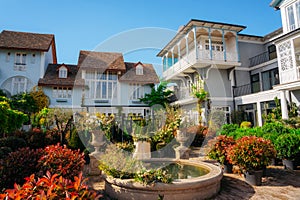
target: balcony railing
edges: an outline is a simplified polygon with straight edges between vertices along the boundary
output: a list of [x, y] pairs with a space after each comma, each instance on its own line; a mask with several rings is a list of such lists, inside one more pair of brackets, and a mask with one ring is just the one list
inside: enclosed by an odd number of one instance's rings
[[236, 52], [226, 52], [226, 60], [223, 51], [212, 51], [212, 58], [209, 50], [198, 50], [198, 60], [197, 58], [195, 49], [191, 49], [189, 53], [184, 55], [175, 63], [166, 70], [163, 72], [163, 76], [166, 77], [171, 76], [175, 73], [180, 73], [187, 69], [192, 65], [200, 61], [204, 61], [204, 63], [206, 59], [208, 61], [214, 60], [227, 62], [236, 62], [238, 61], [238, 57]]
[[244, 95], [251, 94], [251, 84], [245, 84], [247, 85], [237, 86], [233, 87], [233, 93], [234, 97], [242, 96]]
[[269, 56], [269, 52], [265, 52], [263, 53], [262, 53], [253, 57], [249, 58], [250, 62], [250, 67], [255, 66], [268, 61], [270, 60]]

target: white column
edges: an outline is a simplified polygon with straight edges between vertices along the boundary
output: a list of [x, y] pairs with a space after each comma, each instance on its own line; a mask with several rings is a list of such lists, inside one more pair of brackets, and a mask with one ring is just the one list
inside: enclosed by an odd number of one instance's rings
[[188, 42], [188, 35], [185, 37], [186, 41], [186, 58], [188, 59], [189, 50], [188, 45], [189, 47]]
[[196, 60], [198, 60], [198, 50], [197, 46], [196, 33], [196, 28], [195, 25], [193, 29], [194, 35], [193, 33], [194, 37], [194, 43], [196, 56]]
[[285, 90], [281, 90], [280, 93], [280, 99], [281, 107], [282, 115], [282, 119], [286, 119], [290, 118], [288, 116], [288, 109]]
[[259, 102], [255, 103], [257, 104], [257, 116], [258, 126], [262, 126], [262, 116], [261, 107], [261, 103]]
[[209, 44], [210, 58], [212, 61], [213, 57], [212, 59], [213, 56], [212, 51], [212, 47], [211, 34], [211, 30], [212, 29], [208, 28], [209, 38]]
[[172, 65], [174, 65], [174, 51], [173, 47], [171, 51], [172, 55]]
[[225, 36], [224, 29], [222, 29], [222, 38], [223, 46], [224, 58], [225, 62], [227, 60], [226, 55], [226, 45]]
[[181, 43], [177, 44], [178, 52], [178, 62], [181, 58], [180, 45], [180, 44]]

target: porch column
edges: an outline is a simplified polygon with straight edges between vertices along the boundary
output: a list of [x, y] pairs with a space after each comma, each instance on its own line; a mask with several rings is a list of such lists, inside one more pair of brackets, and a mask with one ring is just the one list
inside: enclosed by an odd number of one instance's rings
[[237, 61], [240, 62], [240, 55], [238, 45], [238, 36], [237, 31], [235, 35], [236, 37], [236, 47], [237, 57], [238, 55]]
[[178, 62], [181, 58], [180, 45], [181, 44], [177, 44], [178, 52]]
[[174, 49], [173, 47], [171, 51], [172, 53], [172, 65], [174, 65]]
[[212, 59], [212, 54], [213, 56], [212, 51], [212, 47], [211, 34], [211, 29], [209, 26], [208, 30], [209, 36], [209, 45], [210, 57], [211, 61]]
[[262, 126], [263, 125], [262, 122], [262, 118], [261, 103], [259, 102], [255, 103], [257, 104], [257, 116], [258, 126]]
[[282, 119], [286, 119], [290, 118], [288, 116], [288, 109], [286, 96], [286, 92], [285, 90], [281, 90], [280, 93], [280, 99], [281, 109], [282, 115]]
[[222, 38], [223, 46], [224, 60], [226, 61], [227, 60], [226, 55], [226, 44], [224, 32], [224, 29], [222, 29]]
[[186, 41], [186, 56], [188, 60], [189, 49], [188, 46], [188, 35], [185, 37]]
[[196, 56], [196, 60], [198, 60], [198, 50], [197, 46], [196, 33], [196, 28], [194, 25], [193, 29], [194, 35], [193, 33], [194, 37], [194, 43]]

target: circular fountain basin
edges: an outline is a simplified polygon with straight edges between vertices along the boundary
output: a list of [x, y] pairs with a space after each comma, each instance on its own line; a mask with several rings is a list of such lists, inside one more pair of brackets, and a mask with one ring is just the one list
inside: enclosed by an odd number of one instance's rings
[[144, 185], [140, 183], [136, 182], [132, 179], [123, 179], [113, 178], [109, 176], [105, 176], [105, 190], [106, 194], [112, 198], [126, 200], [136, 200], [140, 199], [151, 200], [157, 200], [161, 196], [165, 200], [171, 200], [206, 199], [210, 198], [214, 196], [219, 192], [220, 188], [220, 184], [223, 174], [221, 168], [212, 164], [198, 161], [188, 160], [162, 159], [151, 159], [146, 162], [171, 162], [178, 163], [189, 166], [194, 166], [202, 168], [207, 172], [206, 174], [198, 177], [193, 177], [181, 179], [175, 179], [172, 183], [168, 184], [164, 183], [157, 183], [153, 185]]

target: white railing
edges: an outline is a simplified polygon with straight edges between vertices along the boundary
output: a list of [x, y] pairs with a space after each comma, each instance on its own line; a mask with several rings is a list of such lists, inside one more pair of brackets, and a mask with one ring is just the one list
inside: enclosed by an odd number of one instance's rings
[[[165, 71], [163, 73], [163, 77], [168, 79], [175, 75], [180, 73], [187, 69], [192, 65], [193, 65], [198, 62], [200, 62], [206, 60], [211, 60], [210, 50], [198, 50], [198, 61], [196, 58], [196, 54], [195, 49], [189, 50], [189, 54], [185, 55], [180, 59], [173, 65]], [[224, 52], [222, 51], [212, 51], [212, 60], [224, 61], [225, 63]], [[226, 61], [232, 62], [236, 62], [238, 61], [238, 57], [236, 52], [226, 52]]]

